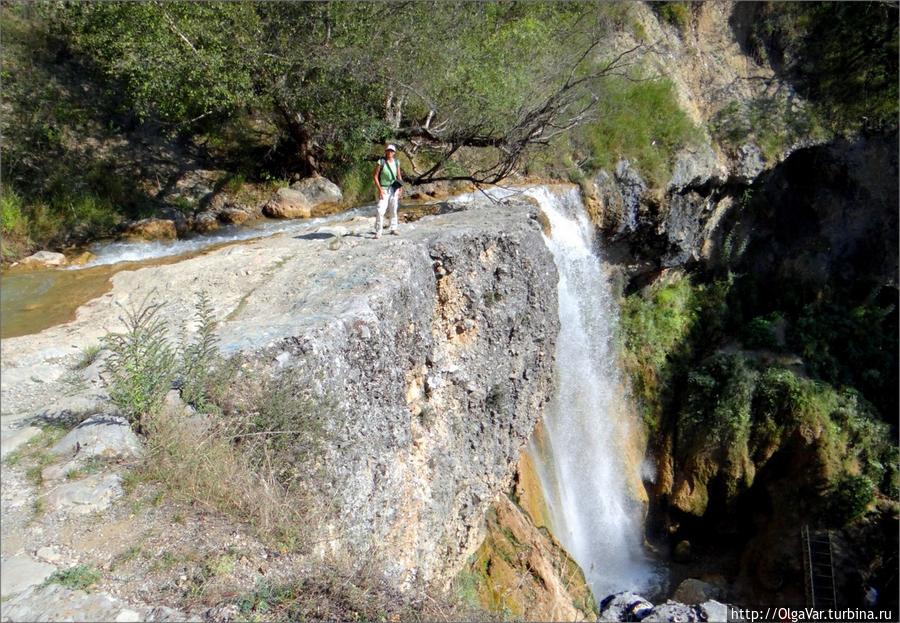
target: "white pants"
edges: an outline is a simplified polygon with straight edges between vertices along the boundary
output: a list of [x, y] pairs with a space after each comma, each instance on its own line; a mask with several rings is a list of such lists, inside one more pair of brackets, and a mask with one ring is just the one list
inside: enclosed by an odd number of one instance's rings
[[386, 211], [389, 211], [390, 225], [390, 231], [396, 230], [398, 226], [398, 216], [397, 212], [398, 206], [398, 195], [395, 189], [386, 189], [384, 198], [379, 200], [377, 204], [377, 210], [375, 228], [376, 234], [380, 234], [383, 227], [383, 219]]

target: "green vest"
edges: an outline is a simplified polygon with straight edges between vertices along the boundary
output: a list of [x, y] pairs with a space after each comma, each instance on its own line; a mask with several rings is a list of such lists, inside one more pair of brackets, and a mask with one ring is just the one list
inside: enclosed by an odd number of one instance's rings
[[399, 162], [395, 157], [394, 164], [394, 170], [392, 170], [385, 158], [379, 160], [380, 171], [379, 183], [382, 188], [389, 188], [393, 182], [397, 179], [399, 172]]

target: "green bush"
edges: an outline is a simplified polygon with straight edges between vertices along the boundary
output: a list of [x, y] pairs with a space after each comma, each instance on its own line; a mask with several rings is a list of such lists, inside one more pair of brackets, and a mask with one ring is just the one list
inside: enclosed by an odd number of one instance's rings
[[651, 6], [661, 19], [675, 26], [683, 33], [689, 29], [691, 13], [690, 8], [690, 3], [686, 1], [667, 1], [665, 2], [653, 2]]
[[635, 81], [619, 78], [608, 79], [603, 91], [599, 93], [598, 119], [585, 129], [591, 149], [590, 167], [612, 169], [620, 159], [630, 159], [652, 184], [662, 187], [668, 179], [675, 154], [679, 148], [697, 142], [700, 132], [676, 101], [673, 83], [664, 79]]
[[843, 474], [833, 485], [829, 493], [827, 504], [828, 519], [835, 525], [841, 527], [862, 515], [873, 500], [875, 495], [875, 488], [873, 484], [867, 477], [848, 474]]
[[692, 447], [709, 443], [735, 449], [745, 444], [749, 438], [752, 412], [751, 405], [758, 375], [744, 356], [736, 353], [722, 353], [714, 356], [697, 369], [691, 371], [687, 378], [686, 395], [678, 421], [679, 433], [692, 442], [682, 445], [682, 451], [691, 451]]
[[19, 195], [5, 188], [0, 195], [0, 227], [4, 236], [15, 235], [20, 235], [24, 233], [26, 224], [22, 209], [22, 201]]
[[742, 339], [745, 346], [752, 349], [770, 349], [775, 350], [779, 347], [775, 324], [781, 317], [777, 314], [769, 314], [769, 315], [756, 317], [746, 324], [742, 332]]

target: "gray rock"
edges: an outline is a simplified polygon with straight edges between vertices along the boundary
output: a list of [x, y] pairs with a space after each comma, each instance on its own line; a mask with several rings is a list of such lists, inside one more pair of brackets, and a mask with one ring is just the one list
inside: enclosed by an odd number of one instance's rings
[[9, 454], [28, 442], [41, 432], [40, 428], [32, 426], [27, 426], [17, 430], [4, 430], [0, 431], [0, 459], [4, 458]]
[[693, 578], [688, 578], [680, 583], [672, 597], [676, 601], [682, 602], [686, 604], [698, 604], [713, 599], [717, 599], [722, 597], [722, 590], [718, 587], [712, 584]]
[[729, 606], [714, 600], [709, 600], [699, 604], [699, 611], [705, 616], [707, 621], [711, 623], [726, 623], [729, 619]]
[[22, 555], [10, 558], [0, 562], [0, 596], [5, 598], [42, 583], [57, 570], [54, 565], [36, 561], [28, 556]]
[[125, 418], [117, 416], [103, 415], [96, 415], [85, 420], [53, 446], [50, 451], [57, 456], [74, 456], [87, 457], [96, 456], [106, 458], [134, 458], [142, 455], [142, 447], [140, 441]]
[[43, 250], [26, 257], [19, 261], [20, 264], [46, 266], [61, 266], [66, 264], [67, 260], [64, 254]]
[[338, 186], [326, 178], [322, 177], [306, 178], [292, 184], [290, 188], [300, 192], [304, 195], [308, 203], [314, 206], [316, 205], [330, 203], [339, 203], [343, 199], [341, 190]]
[[697, 186], [711, 183], [717, 185], [723, 182], [727, 174], [725, 168], [719, 163], [715, 153], [709, 144], [704, 144], [700, 148], [692, 150], [685, 149], [677, 154], [671, 177], [667, 186], [668, 190], [678, 191], [690, 186]]
[[63, 558], [57, 549], [48, 545], [37, 550], [35, 554], [39, 559], [51, 564], [58, 564], [62, 562]]
[[733, 176], [737, 182], [744, 183], [751, 183], [765, 168], [765, 164], [764, 157], [760, 148], [756, 144], [750, 143], [740, 145], [737, 155], [737, 161], [733, 170]]
[[49, 510], [77, 514], [88, 514], [108, 508], [114, 500], [122, 495], [121, 478], [120, 474], [95, 474], [77, 481], [58, 485], [47, 493], [44, 498]]
[[49, 584], [20, 594], [2, 605], [2, 616], [4, 621], [19, 622], [43, 622], [47, 621], [82, 622], [106, 622], [145, 621], [145, 615], [142, 609], [131, 608], [118, 599], [104, 593], [69, 589], [58, 584]]
[[680, 603], [672, 601], [667, 601], [666, 603], [655, 607], [645, 618], [641, 619], [642, 622], [649, 623], [669, 622], [678, 623], [697, 622], [702, 620], [699, 611], [693, 607]]
[[214, 213], [208, 211], [204, 211], [195, 215], [193, 221], [193, 229], [198, 232], [205, 233], [217, 230], [219, 227], [219, 221]]
[[608, 596], [601, 601], [598, 621], [605, 622], [632, 621], [640, 621], [652, 611], [654, 605], [638, 594], [628, 591]]

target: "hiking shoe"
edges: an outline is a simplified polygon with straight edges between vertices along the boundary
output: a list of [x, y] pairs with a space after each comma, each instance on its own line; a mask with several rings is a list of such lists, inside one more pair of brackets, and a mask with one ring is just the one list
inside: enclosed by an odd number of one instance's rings
[[376, 240], [381, 238], [381, 234], [382, 233], [378, 232], [374, 234], [374, 239], [376, 239]]
[[399, 234], [400, 233], [396, 230], [390, 230], [389, 233], [391, 235], [398, 236]]

